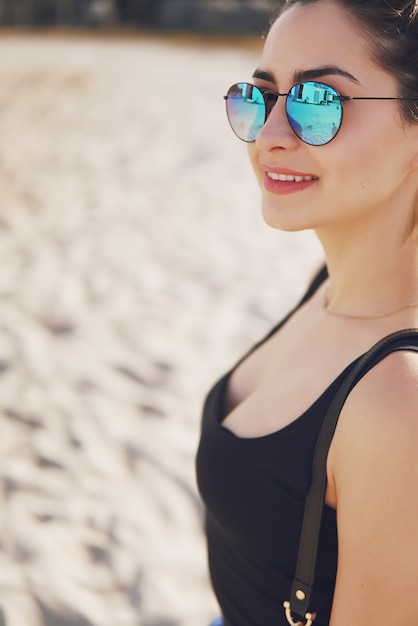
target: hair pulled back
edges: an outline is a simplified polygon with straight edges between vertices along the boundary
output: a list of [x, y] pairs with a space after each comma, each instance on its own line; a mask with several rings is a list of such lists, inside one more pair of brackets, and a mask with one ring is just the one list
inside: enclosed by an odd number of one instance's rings
[[[405, 122], [412, 124], [418, 123], [418, 0], [330, 0], [335, 4], [341, 7], [366, 36], [370, 42], [371, 58], [377, 66], [393, 75], [398, 84], [398, 97], [417, 99], [413, 101], [400, 101], [400, 111]], [[283, 4], [280, 13], [295, 5], [306, 5], [313, 4], [321, 0], [286, 0]]]

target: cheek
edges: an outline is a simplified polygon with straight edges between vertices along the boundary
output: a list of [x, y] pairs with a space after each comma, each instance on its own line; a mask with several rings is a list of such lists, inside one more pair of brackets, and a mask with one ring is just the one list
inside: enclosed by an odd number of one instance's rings
[[386, 165], [396, 153], [396, 148], [405, 139], [404, 132], [392, 103], [388, 102], [365, 102], [348, 103], [354, 105], [350, 108], [347, 104], [342, 125], [339, 135], [341, 148], [346, 150], [349, 166], [355, 169], [364, 168], [365, 172], [374, 170]]
[[247, 151], [251, 165], [254, 171], [259, 182], [262, 180], [262, 172], [259, 163], [258, 155], [259, 156], [257, 147], [255, 142], [247, 144]]
[[[320, 157], [324, 168], [330, 179], [339, 184], [348, 184], [359, 190], [366, 190], [374, 179], [379, 177], [387, 169], [393, 149], [394, 135], [389, 133], [385, 134], [381, 129], [387, 128], [387, 124], [375, 123], [368, 118], [364, 119], [352, 119], [351, 110], [345, 117], [340, 131], [335, 140], [326, 146], [326, 156]], [[395, 140], [400, 141], [397, 135]]]
[[336, 143], [333, 152], [329, 154], [329, 158], [323, 168], [324, 193], [327, 198], [338, 198], [338, 204], [353, 215], [360, 214], [369, 208], [379, 206], [391, 200], [400, 190], [408, 172], [407, 161], [401, 151], [394, 150], [394, 145], [400, 145], [399, 136], [382, 137], [382, 134], [369, 133], [366, 139], [363, 135], [363, 141], [354, 133], [340, 145]]

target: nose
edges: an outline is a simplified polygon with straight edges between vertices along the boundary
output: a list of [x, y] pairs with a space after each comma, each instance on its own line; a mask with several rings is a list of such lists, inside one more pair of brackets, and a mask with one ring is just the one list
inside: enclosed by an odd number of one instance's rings
[[256, 138], [255, 142], [259, 150], [266, 152], [276, 149], [285, 149], [289, 150], [294, 149], [298, 146], [299, 141], [297, 137], [290, 126], [286, 112], [286, 98], [279, 96], [277, 100], [269, 114], [265, 123], [260, 130]]

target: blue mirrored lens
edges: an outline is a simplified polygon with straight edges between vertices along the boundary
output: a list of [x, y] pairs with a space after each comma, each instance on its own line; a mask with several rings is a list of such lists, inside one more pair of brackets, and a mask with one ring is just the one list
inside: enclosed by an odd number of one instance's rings
[[230, 88], [227, 95], [226, 104], [228, 120], [234, 133], [242, 140], [246, 142], [253, 142], [264, 124], [266, 119], [266, 108], [263, 96], [260, 90], [256, 87], [248, 83], [238, 83]]
[[341, 126], [342, 116], [342, 105], [339, 98], [339, 94], [331, 87], [325, 84], [316, 82], [304, 82], [294, 86], [289, 93], [286, 100], [286, 110], [289, 122], [296, 135], [307, 144], [317, 146], [324, 145], [333, 139]]

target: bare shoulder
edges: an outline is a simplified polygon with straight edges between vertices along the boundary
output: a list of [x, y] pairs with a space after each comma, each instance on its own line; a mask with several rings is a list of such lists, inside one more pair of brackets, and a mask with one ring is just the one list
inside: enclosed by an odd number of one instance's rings
[[[337, 511], [339, 543], [339, 561], [334, 606], [331, 624], [384, 624], [390, 626], [401, 623], [413, 624], [418, 612], [418, 598], [414, 591], [418, 577], [418, 536], [416, 532], [416, 521], [418, 517], [418, 467], [417, 456], [418, 434], [418, 353], [404, 351], [391, 354], [366, 374], [351, 393], [343, 409], [329, 456], [329, 469], [334, 491]], [[353, 605], [352, 596], [358, 599]]]
[[362, 458], [367, 459], [369, 468], [405, 466], [406, 455], [416, 456], [418, 440], [418, 353], [410, 351], [401, 351], [389, 355], [368, 372], [358, 383], [349, 396], [341, 413], [330, 455], [329, 463], [336, 489], [345, 480], [355, 479], [357, 475], [354, 465], [362, 472], [364, 470], [359, 463]]
[[383, 436], [386, 431], [389, 435], [393, 429], [398, 430], [403, 424], [413, 429], [418, 427], [418, 352], [408, 351], [400, 351], [390, 354], [368, 372], [359, 382], [351, 393], [341, 414], [341, 423], [354, 428], [361, 428], [365, 437], [369, 431], [373, 435], [377, 427]]

